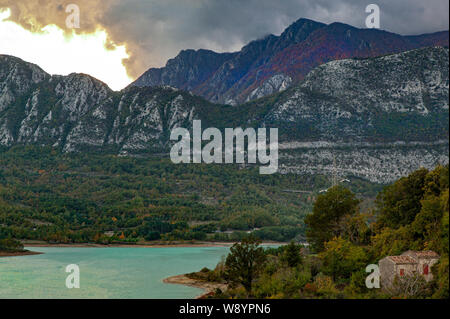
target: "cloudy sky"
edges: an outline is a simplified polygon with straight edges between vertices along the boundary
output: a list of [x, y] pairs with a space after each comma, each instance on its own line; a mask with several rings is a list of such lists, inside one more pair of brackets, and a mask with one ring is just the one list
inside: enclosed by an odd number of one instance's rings
[[[231, 51], [238, 50], [249, 41], [262, 37], [270, 33], [278, 35], [293, 22], [302, 17], [326, 23], [343, 22], [359, 27], [364, 27], [366, 18], [365, 7], [371, 3], [375, 3], [381, 8], [381, 29], [402, 34], [416, 34], [447, 30], [449, 26], [449, 0], [443, 0], [292, 0], [88, 0], [0, 0], [0, 10], [8, 10], [0, 20], [0, 53], [11, 54], [20, 56], [20, 51], [30, 49], [25, 40], [18, 36], [19, 32], [7, 23], [15, 23], [25, 30], [33, 33], [42, 32], [43, 28], [49, 34], [58, 30], [44, 28], [54, 24], [67, 35], [74, 30], [67, 30], [65, 8], [72, 3], [80, 7], [80, 29], [75, 30], [77, 34], [85, 34], [77, 41], [86, 41], [89, 36], [95, 34], [93, 38], [108, 43], [110, 49], [108, 54], [115, 54], [115, 59], [124, 59], [123, 63], [128, 77], [115, 86], [120, 86], [143, 73], [146, 69], [164, 65], [168, 58], [174, 57], [181, 49], [194, 48], [204, 48], [219, 51]], [[71, 49], [63, 49], [63, 44], [56, 43], [53, 38], [54, 45], [47, 45], [59, 54], [51, 57], [54, 67], [59, 55], [66, 55], [77, 51], [74, 44]], [[47, 54], [45, 50], [39, 47], [34, 50], [34, 62], [39, 64], [39, 56]], [[83, 51], [74, 55], [82, 61]], [[42, 45], [44, 48], [44, 39], [40, 37]], [[14, 42], [11, 33], [16, 33]], [[97, 52], [93, 47], [89, 52]], [[9, 36], [5, 35], [8, 26]], [[97, 58], [102, 59], [100, 52]]]

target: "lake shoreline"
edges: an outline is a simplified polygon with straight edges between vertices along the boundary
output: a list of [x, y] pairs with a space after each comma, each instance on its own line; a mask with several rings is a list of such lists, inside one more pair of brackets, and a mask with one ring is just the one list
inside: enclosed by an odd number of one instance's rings
[[216, 289], [220, 289], [223, 291], [227, 289], [227, 284], [207, 282], [190, 278], [185, 274], [173, 276], [163, 279], [163, 282], [167, 284], [175, 284], [187, 286], [202, 289], [205, 291], [203, 293], [195, 297], [194, 299], [203, 299], [215, 292]]
[[[24, 246], [29, 247], [53, 247], [68, 248], [72, 247], [77, 248], [137, 248], [176, 248], [205, 247], [230, 247], [236, 243], [232, 242], [207, 242], [185, 243], [180, 242], [170, 243], [158, 243], [150, 244], [152, 243], [134, 244], [102, 244], [86, 243], [64, 244], [38, 243], [32, 243], [23, 242]], [[263, 242], [262, 245], [267, 245], [272, 246], [288, 244], [281, 242]]]
[[0, 258], [5, 257], [10, 257], [23, 256], [38, 255], [43, 254], [42, 252], [30, 251], [26, 250], [28, 251], [9, 252], [5, 251], [0, 251]]

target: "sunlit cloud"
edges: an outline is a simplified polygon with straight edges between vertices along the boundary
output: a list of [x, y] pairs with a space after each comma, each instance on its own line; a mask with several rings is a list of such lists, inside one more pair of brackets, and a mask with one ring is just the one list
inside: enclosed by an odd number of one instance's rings
[[125, 46], [109, 45], [107, 50], [108, 36], [105, 30], [100, 30], [87, 34], [74, 34], [68, 35], [61, 29], [55, 25], [47, 25], [39, 32], [32, 32], [26, 29], [12, 21], [7, 21], [11, 14], [10, 9], [0, 10], [0, 54], [12, 55], [38, 65], [50, 74], [66, 75], [72, 73], [86, 73], [106, 83], [114, 90], [119, 90], [125, 87], [133, 80], [128, 76], [127, 71], [122, 62], [129, 57]]

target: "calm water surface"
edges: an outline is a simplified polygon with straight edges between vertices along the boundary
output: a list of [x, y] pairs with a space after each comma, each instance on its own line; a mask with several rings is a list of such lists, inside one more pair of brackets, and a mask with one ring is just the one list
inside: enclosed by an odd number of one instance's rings
[[[41, 255], [0, 258], [0, 298], [120, 298], [172, 298], [176, 299], [187, 298], [193, 298], [202, 293], [201, 289], [177, 285], [165, 284], [161, 281], [166, 277], [200, 270], [204, 267], [214, 268], [221, 258], [228, 253], [229, 248], [223, 247], [196, 247], [148, 248], [70, 248], [35, 247], [27, 249], [45, 253]], [[68, 289], [65, 285], [66, 278], [69, 274], [65, 272], [65, 267], [70, 264], [77, 264], [80, 268], [80, 289]]]

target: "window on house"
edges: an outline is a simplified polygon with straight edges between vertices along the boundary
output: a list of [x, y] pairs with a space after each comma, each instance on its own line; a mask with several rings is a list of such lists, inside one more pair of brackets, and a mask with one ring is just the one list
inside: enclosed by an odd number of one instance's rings
[[429, 273], [429, 268], [428, 264], [424, 264], [423, 267], [423, 275], [428, 275]]
[[400, 269], [400, 276], [404, 276], [405, 274], [404, 269]]

